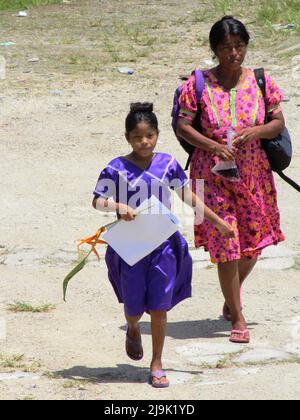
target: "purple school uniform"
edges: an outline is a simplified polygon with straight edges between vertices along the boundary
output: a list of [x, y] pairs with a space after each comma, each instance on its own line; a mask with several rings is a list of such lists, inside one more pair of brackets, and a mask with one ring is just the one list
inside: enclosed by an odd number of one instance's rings
[[[180, 233], [176, 232], [156, 250], [132, 267], [127, 264], [112, 248], [108, 247], [106, 255], [106, 261], [108, 269], [109, 279], [120, 303], [124, 303], [127, 316], [138, 316], [147, 311], [168, 311], [183, 300], [191, 297], [192, 291], [191, 283], [192, 279], [192, 259], [189, 253], [187, 242]], [[157, 153], [147, 169], [143, 170], [132, 163], [124, 157], [115, 158], [101, 173], [94, 192], [95, 197], [113, 198], [117, 202], [130, 205], [134, 210], [145, 200], [154, 195], [167, 207], [171, 207], [171, 189], [175, 190], [183, 187], [188, 184], [188, 180], [183, 170], [175, 159], [167, 154]]]

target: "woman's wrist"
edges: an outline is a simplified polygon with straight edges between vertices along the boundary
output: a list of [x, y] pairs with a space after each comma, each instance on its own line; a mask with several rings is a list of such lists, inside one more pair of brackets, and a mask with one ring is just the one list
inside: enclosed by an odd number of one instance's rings
[[218, 143], [212, 140], [208, 139], [209, 140], [208, 149], [207, 151], [212, 154], [215, 155], [217, 154], [219, 145]]

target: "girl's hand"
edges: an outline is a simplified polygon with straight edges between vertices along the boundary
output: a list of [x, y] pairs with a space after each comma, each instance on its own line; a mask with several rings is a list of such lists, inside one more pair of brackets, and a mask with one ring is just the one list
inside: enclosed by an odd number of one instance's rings
[[127, 205], [123, 204], [119, 204], [118, 209], [118, 211], [120, 215], [122, 220], [130, 222], [131, 221], [135, 220], [136, 216], [136, 215], [133, 209]]
[[220, 144], [216, 146], [215, 154], [220, 160], [225, 161], [234, 161], [235, 157], [234, 156], [234, 150], [231, 151], [226, 145], [222, 145]]
[[247, 128], [242, 130], [238, 133], [236, 134], [234, 138], [233, 145], [238, 148], [254, 140], [260, 139], [260, 126], [256, 126], [256, 127]]
[[221, 221], [216, 227], [225, 238], [233, 238], [235, 237], [235, 233], [233, 227], [228, 223], [222, 220]]

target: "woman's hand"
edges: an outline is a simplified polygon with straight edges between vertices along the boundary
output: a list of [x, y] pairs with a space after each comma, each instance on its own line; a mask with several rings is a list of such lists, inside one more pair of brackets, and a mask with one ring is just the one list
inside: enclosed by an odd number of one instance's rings
[[131, 221], [135, 220], [136, 216], [136, 215], [133, 209], [127, 205], [123, 204], [119, 204], [118, 207], [118, 213], [119, 213], [122, 220], [130, 222]]
[[216, 226], [217, 228], [220, 232], [225, 238], [234, 238], [235, 236], [234, 228], [228, 223], [222, 220]]
[[218, 144], [215, 149], [215, 154], [220, 160], [225, 161], [234, 161], [235, 158], [234, 155], [235, 150], [233, 148], [232, 152], [231, 149], [230, 151], [227, 145], [224, 145]]
[[254, 127], [243, 129], [235, 135], [234, 139], [233, 144], [236, 148], [243, 146], [247, 143], [261, 138], [261, 136], [260, 132], [261, 128], [260, 126], [255, 126], [257, 127]]

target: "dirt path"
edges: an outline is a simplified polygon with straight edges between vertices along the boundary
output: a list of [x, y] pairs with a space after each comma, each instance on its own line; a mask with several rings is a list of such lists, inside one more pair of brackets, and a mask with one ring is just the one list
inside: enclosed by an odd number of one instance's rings
[[[10, 13], [1, 13], [0, 42], [12, 41], [17, 44], [0, 50], [8, 61], [7, 80], [1, 81], [0, 108], [1, 157], [0, 176], [1, 197], [0, 278], [0, 399], [144, 399], [198, 399], [299, 398], [300, 350], [299, 278], [300, 256], [298, 195], [278, 179], [279, 200], [286, 241], [282, 246], [267, 251], [245, 289], [246, 315], [252, 330], [253, 341], [250, 346], [240, 348], [228, 344], [229, 327], [220, 317], [222, 302], [215, 270], [204, 253], [192, 251], [195, 258], [194, 281], [194, 298], [180, 306], [170, 314], [165, 357], [173, 386], [167, 391], [154, 391], [146, 384], [151, 347], [149, 318], [145, 317], [142, 324], [146, 352], [145, 360], [135, 365], [125, 357], [122, 309], [116, 302], [107, 278], [105, 265], [94, 261], [71, 283], [67, 304], [62, 303], [61, 284], [75, 257], [73, 240], [95, 231], [97, 227], [110, 219], [94, 212], [90, 205], [92, 192], [99, 170], [114, 156], [128, 152], [123, 135], [124, 119], [130, 102], [138, 100], [154, 101], [161, 125], [160, 151], [175, 154], [182, 163], [185, 159], [170, 130], [170, 110], [173, 92], [180, 74], [187, 73], [197, 66], [206, 67], [211, 56], [206, 45], [198, 49], [197, 42], [207, 33], [210, 23], [199, 24], [195, 18], [200, 6], [199, 1], [164, 2], [133, 2], [100, 2], [91, 0], [32, 10], [28, 19], [17, 19]], [[289, 101], [283, 106], [296, 147], [295, 156], [289, 174], [299, 179], [300, 157], [297, 147], [300, 77], [292, 76], [292, 58], [283, 62], [271, 52], [251, 49], [247, 63], [254, 67], [264, 65], [282, 86]], [[47, 303], [58, 304], [54, 312], [37, 314], [8, 313], [7, 305], [16, 301], [26, 301], [36, 305]], [[124, 76], [116, 72], [120, 58], [136, 70], [134, 76]], [[184, 233], [193, 249], [191, 228], [186, 226]], [[130, 62], [139, 54], [138, 62]], [[28, 62], [37, 57], [37, 63]]]

